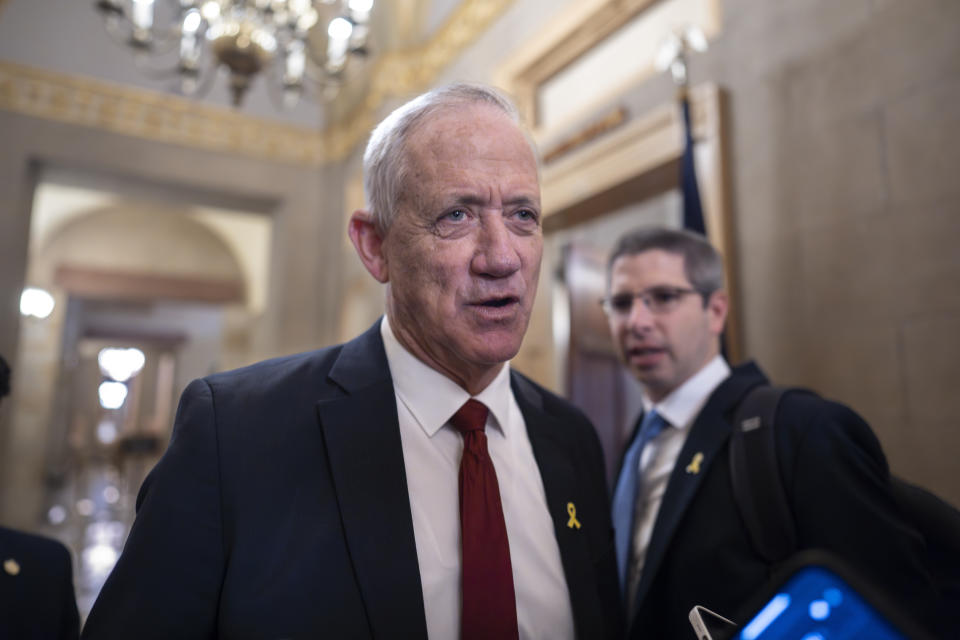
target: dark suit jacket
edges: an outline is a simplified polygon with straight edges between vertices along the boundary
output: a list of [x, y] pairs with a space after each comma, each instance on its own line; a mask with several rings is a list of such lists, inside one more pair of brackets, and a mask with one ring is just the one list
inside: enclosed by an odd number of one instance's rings
[[0, 527], [0, 589], [0, 638], [69, 640], [78, 638], [80, 625], [72, 578], [72, 562], [69, 551], [59, 542], [43, 537]]
[[[347, 344], [270, 361], [196, 381], [184, 391], [169, 448], [145, 482], [138, 499], [138, 513], [122, 555], [99, 596], [82, 634], [86, 638], [302, 638], [426, 638], [425, 616], [394, 393], [378, 324]], [[580, 412], [516, 373], [511, 386], [524, 417], [554, 522], [578, 635], [584, 638], [616, 637], [623, 631], [601, 447], [590, 424]], [[574, 502], [581, 528], [568, 528], [567, 503]]]
[[[918, 534], [903, 521], [888, 491], [889, 472], [881, 447], [867, 424], [850, 409], [810, 394], [787, 394], [776, 415], [778, 456], [781, 474], [796, 521], [800, 548], [823, 548], [845, 559], [863, 578], [887, 593], [908, 612], [923, 620], [929, 619], [938, 597], [923, 563], [923, 546]], [[730, 377], [716, 389], [695, 420], [668, 483], [648, 549], [634, 616], [629, 625], [629, 638], [692, 638], [687, 612], [698, 604], [735, 620], [739, 611], [769, 578], [771, 569], [754, 551], [733, 499], [727, 449], [733, 415], [742, 397], [752, 387], [767, 380], [753, 363], [736, 368]], [[698, 452], [704, 454], [699, 473], [688, 473], [686, 467]]]

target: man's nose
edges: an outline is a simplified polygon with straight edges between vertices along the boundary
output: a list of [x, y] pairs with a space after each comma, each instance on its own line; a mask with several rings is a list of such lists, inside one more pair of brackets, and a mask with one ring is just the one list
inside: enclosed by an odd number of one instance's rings
[[472, 265], [475, 272], [493, 277], [504, 277], [510, 275], [520, 269], [521, 263], [520, 257], [515, 244], [516, 237], [507, 227], [502, 216], [499, 212], [482, 216], [480, 228], [477, 237], [477, 243]]
[[640, 332], [647, 330], [653, 326], [654, 320], [654, 316], [644, 300], [641, 296], [635, 296], [632, 301], [631, 308], [626, 317], [627, 326], [633, 331]]

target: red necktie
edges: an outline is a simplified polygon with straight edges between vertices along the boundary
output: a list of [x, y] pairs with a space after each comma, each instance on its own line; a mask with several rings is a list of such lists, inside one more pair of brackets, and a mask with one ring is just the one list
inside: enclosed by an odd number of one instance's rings
[[495, 469], [488, 453], [486, 436], [484, 430], [488, 407], [471, 398], [454, 415], [450, 422], [464, 435], [464, 447], [459, 474], [459, 483], [462, 555], [462, 597], [461, 640], [518, 639], [518, 629], [515, 596], [508, 541]]

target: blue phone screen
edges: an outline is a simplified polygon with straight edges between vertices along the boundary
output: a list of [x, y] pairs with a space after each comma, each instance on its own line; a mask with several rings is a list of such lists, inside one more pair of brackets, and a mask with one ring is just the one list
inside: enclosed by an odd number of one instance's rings
[[803, 640], [833, 640], [851, 638], [870, 638], [876, 640], [906, 640], [906, 636], [897, 631], [880, 613], [869, 604], [840, 577], [823, 567], [808, 566], [795, 573], [754, 618], [747, 622], [735, 638], [739, 640], [770, 640], [784, 638]]

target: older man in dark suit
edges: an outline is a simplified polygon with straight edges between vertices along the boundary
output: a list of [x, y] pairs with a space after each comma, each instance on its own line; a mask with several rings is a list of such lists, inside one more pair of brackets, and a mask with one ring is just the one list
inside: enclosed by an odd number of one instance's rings
[[509, 368], [527, 327], [538, 279], [542, 247], [541, 211], [536, 159], [512, 106], [491, 88], [457, 84], [428, 93], [399, 108], [374, 130], [363, 160], [369, 209], [353, 213], [348, 231], [364, 265], [386, 288], [386, 316], [348, 344], [267, 362], [192, 382], [183, 395], [169, 449], [145, 482], [129, 539], [84, 628], [85, 638], [329, 637], [334, 638], [611, 638], [623, 633], [601, 449], [589, 422], [577, 410]]
[[[609, 261], [606, 305], [611, 331], [625, 363], [642, 386], [645, 411], [627, 449], [614, 496], [613, 509], [619, 570], [627, 610], [629, 638], [683, 638], [691, 634], [687, 613], [697, 604], [727, 616], [734, 615], [770, 577], [771, 568], [753, 547], [734, 500], [727, 451], [735, 411], [747, 391], [768, 381], [753, 362], [731, 369], [719, 352], [727, 308], [721, 257], [703, 236], [678, 230], [654, 228], [637, 230], [621, 238]], [[786, 394], [778, 409], [776, 446], [782, 479], [796, 524], [799, 549], [821, 548], [841, 557], [913, 615], [928, 623], [940, 599], [925, 568], [921, 538], [902, 518], [890, 492], [888, 467], [880, 446], [868, 425], [850, 409], [812, 394]]]

